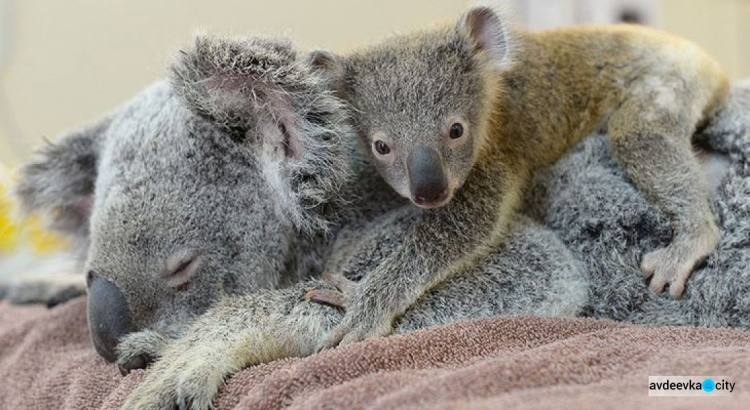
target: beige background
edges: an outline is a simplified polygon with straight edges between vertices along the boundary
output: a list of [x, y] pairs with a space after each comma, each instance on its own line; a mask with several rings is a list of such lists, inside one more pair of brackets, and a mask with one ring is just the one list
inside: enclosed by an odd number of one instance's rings
[[[0, 58], [0, 162], [12, 167], [23, 161], [33, 147], [44, 138], [53, 139], [62, 131], [82, 125], [121, 102], [161, 76], [171, 55], [199, 29], [228, 34], [256, 33], [289, 35], [304, 48], [318, 47], [344, 51], [391, 33], [454, 18], [470, 3], [465, 0], [251, 0], [222, 1], [174, 0], [8, 0], [0, 0], [1, 33]], [[750, 76], [750, 49], [742, 39], [750, 39], [750, 0], [653, 0], [659, 3], [659, 17], [662, 27], [697, 41], [724, 63], [734, 78]]]

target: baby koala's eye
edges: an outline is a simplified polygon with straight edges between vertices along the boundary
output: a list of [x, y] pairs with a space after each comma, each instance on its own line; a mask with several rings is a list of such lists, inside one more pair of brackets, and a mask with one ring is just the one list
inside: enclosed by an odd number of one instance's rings
[[451, 139], [457, 139], [462, 137], [464, 133], [464, 129], [462, 124], [458, 123], [454, 123], [450, 128], [449, 135]]
[[390, 147], [383, 141], [381, 140], [375, 140], [373, 144], [375, 150], [378, 154], [383, 156], [388, 155], [391, 151]]

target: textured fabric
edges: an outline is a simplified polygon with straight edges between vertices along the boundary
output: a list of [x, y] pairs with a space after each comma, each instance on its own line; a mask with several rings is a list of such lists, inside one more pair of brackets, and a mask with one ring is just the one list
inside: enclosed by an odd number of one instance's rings
[[[746, 409], [750, 396], [750, 331], [730, 329], [652, 327], [589, 319], [562, 319], [524, 317], [483, 319], [427, 329], [410, 334], [365, 342], [299, 359], [283, 360], [247, 369], [230, 379], [215, 403], [218, 409], [331, 408], [494, 408], [584, 409], [589, 408]], [[0, 409], [116, 409], [143, 376], [143, 370], [122, 378], [115, 366], [105, 363], [91, 348], [85, 324], [85, 300], [79, 299], [53, 309], [0, 305]], [[730, 397], [700, 398], [648, 398], [648, 375], [722, 375], [737, 383]]]

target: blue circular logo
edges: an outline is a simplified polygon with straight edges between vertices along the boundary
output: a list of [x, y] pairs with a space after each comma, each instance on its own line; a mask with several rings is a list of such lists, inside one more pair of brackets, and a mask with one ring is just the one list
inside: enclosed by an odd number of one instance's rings
[[710, 392], [714, 391], [715, 387], [715, 384], [713, 380], [711, 379], [707, 379], [703, 381], [702, 385], [702, 389], [706, 392]]

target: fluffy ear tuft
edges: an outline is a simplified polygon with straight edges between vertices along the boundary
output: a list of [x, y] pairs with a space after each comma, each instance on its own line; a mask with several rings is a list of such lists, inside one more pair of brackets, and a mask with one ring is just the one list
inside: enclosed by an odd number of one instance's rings
[[246, 131], [257, 125], [257, 119], [269, 116], [282, 120], [290, 116], [297, 109], [293, 105], [296, 100], [293, 96], [312, 86], [310, 76], [305, 74], [299, 65], [296, 52], [289, 41], [254, 37], [250, 38], [226, 39], [202, 35], [197, 37], [191, 49], [181, 52], [177, 62], [172, 67], [172, 83], [175, 89], [198, 113], [212, 118], [218, 125], [233, 131]]
[[72, 237], [80, 245], [84, 245], [88, 237], [88, 225], [93, 199], [99, 153], [99, 146], [102, 135], [108, 128], [111, 122], [109, 117], [92, 126], [66, 135], [58, 142], [49, 144], [38, 152], [38, 159], [24, 166], [20, 171], [20, 179], [15, 188], [15, 192], [20, 201], [23, 212], [28, 213], [39, 211], [49, 216], [50, 227]]
[[504, 67], [512, 61], [512, 42], [510, 26], [504, 20], [504, 13], [489, 7], [483, 6], [479, 6], [471, 9], [465, 13], [459, 21], [457, 28], [460, 33], [466, 36], [476, 50], [485, 53], [492, 64], [497, 67]]

